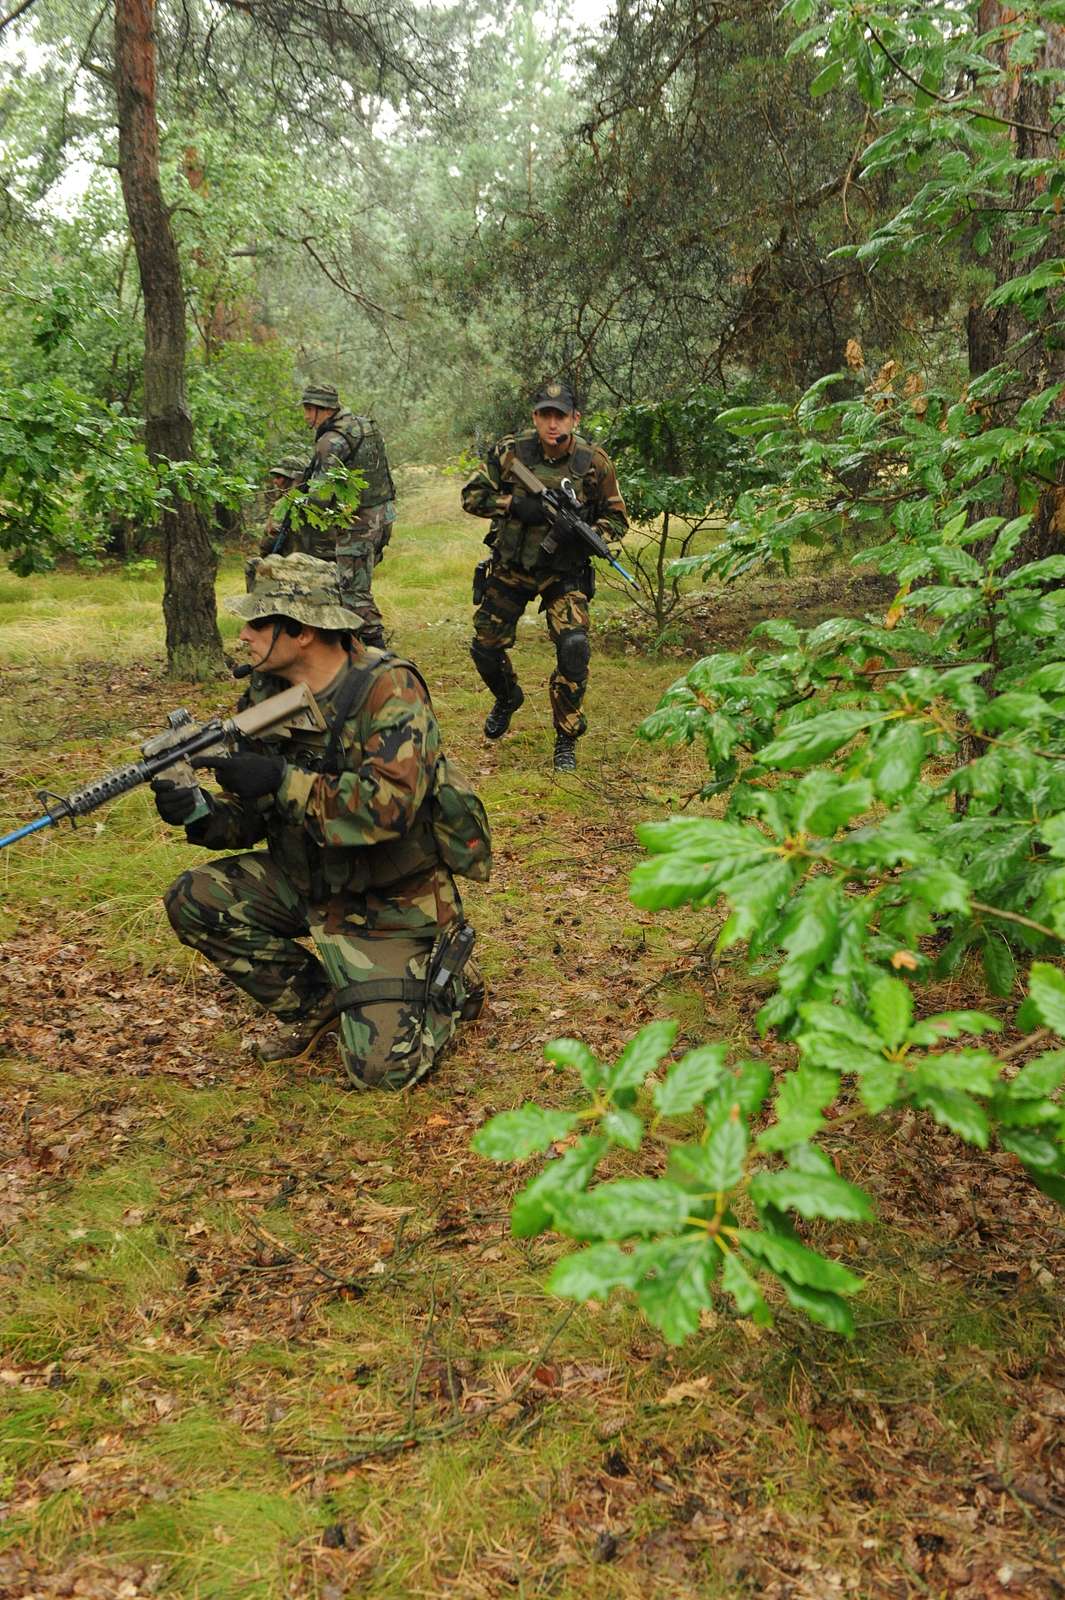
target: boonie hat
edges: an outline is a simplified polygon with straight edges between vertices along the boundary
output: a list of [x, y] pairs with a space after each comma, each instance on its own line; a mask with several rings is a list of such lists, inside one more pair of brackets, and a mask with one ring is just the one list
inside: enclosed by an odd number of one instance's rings
[[245, 621], [274, 616], [284, 617], [314, 628], [358, 632], [363, 626], [363, 619], [344, 603], [335, 565], [301, 553], [287, 556], [255, 557], [248, 562], [245, 569], [248, 591], [244, 596], [228, 596], [224, 602], [226, 609]]
[[575, 395], [571, 386], [564, 382], [552, 380], [539, 386], [532, 399], [532, 410], [555, 409], [564, 413], [574, 412], [577, 408]]
[[304, 389], [301, 400], [302, 404], [333, 410], [338, 409], [340, 404], [338, 391], [334, 386], [321, 384], [310, 384]]

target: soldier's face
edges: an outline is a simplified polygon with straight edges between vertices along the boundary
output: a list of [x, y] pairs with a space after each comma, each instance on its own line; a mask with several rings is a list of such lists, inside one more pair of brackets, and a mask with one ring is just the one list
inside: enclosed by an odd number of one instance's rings
[[275, 638], [275, 618], [261, 618], [244, 624], [239, 635], [240, 642], [246, 647], [248, 660], [254, 668], [259, 668], [269, 657], [269, 670], [276, 675], [284, 676], [285, 670], [300, 658], [300, 640], [304, 637], [303, 633], [294, 637], [283, 628], [277, 629]]
[[565, 412], [550, 407], [538, 409], [532, 413], [533, 423], [542, 445], [548, 448], [556, 447], [560, 444], [566, 442], [576, 429], [580, 414], [576, 412]]
[[316, 429], [322, 421], [332, 413], [324, 408], [304, 403], [303, 410], [306, 426]]
[[276, 474], [269, 474], [269, 484], [271, 488], [279, 494], [286, 491], [290, 488], [292, 481], [289, 477]]

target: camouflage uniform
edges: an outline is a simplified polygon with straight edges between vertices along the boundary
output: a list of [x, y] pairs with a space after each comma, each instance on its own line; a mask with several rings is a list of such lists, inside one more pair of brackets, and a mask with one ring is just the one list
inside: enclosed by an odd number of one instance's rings
[[554, 554], [544, 554], [540, 544], [551, 528], [547, 521], [530, 525], [504, 514], [499, 504], [506, 496], [525, 492], [508, 475], [508, 465], [516, 454], [548, 488], [557, 488], [568, 477], [587, 517], [610, 542], [623, 538], [629, 522], [612, 463], [603, 449], [574, 434], [564, 454], [552, 460], [544, 455], [536, 430], [505, 438], [489, 450], [485, 464], [462, 489], [462, 505], [469, 514], [492, 519], [487, 541], [493, 554], [483, 599], [475, 614], [471, 655], [482, 679], [500, 702], [513, 701], [519, 693], [516, 674], [507, 652], [515, 641], [517, 623], [529, 601], [538, 596], [557, 655], [549, 690], [555, 732], [576, 739], [588, 726], [581, 707], [587, 684], [590, 658], [589, 602], [595, 587], [588, 550], [577, 542], [561, 542]]
[[342, 507], [343, 515], [326, 522], [326, 526], [308, 533], [308, 551], [322, 559], [336, 559], [341, 587], [346, 603], [363, 618], [362, 636], [366, 642], [384, 645], [382, 617], [372, 596], [372, 573], [389, 541], [395, 517], [394, 487], [381, 436], [372, 418], [357, 416], [341, 407], [335, 388], [312, 386], [304, 391], [304, 404], [336, 407], [316, 431], [313, 457], [307, 480], [308, 496], [319, 510], [328, 510], [334, 499], [326, 477], [337, 461], [359, 471], [368, 479], [355, 514]]
[[[462, 903], [453, 877], [439, 857], [425, 805], [441, 747], [439, 728], [421, 682], [400, 663], [379, 671], [365, 700], [343, 724], [339, 776], [319, 771], [329, 734], [299, 731], [256, 744], [263, 753], [283, 756], [287, 765], [277, 793], [256, 801], [213, 795], [210, 815], [186, 827], [188, 841], [210, 848], [243, 851], [183, 873], [166, 894], [167, 913], [180, 940], [203, 954], [247, 994], [288, 1023], [307, 1015], [334, 995], [341, 1010], [341, 1056], [354, 1086], [400, 1088], [421, 1078], [450, 1037], [480, 980], [471, 962], [453, 985], [447, 1009], [427, 1008], [424, 995], [428, 964], [439, 934], [462, 917]], [[286, 615], [322, 628], [354, 629], [359, 619], [343, 606], [333, 570], [300, 555], [251, 562], [252, 592], [225, 603], [243, 617]], [[259, 701], [287, 686], [280, 679], [257, 673], [244, 700]], [[343, 670], [316, 698], [327, 725], [348, 671]], [[381, 660], [380, 653], [355, 647], [353, 666]], [[266, 839], [264, 851], [248, 848]]]
[[[281, 554], [285, 555], [304, 550], [299, 531], [291, 526], [293, 518], [289, 516], [279, 547], [275, 550], [281, 530], [294, 500], [293, 491], [300, 489], [309, 465], [303, 456], [285, 453], [269, 468], [268, 477], [286, 480], [286, 487], [276, 487], [272, 484], [266, 489], [267, 511], [260, 547], [260, 555]], [[307, 549], [304, 553], [315, 554], [313, 550]]]

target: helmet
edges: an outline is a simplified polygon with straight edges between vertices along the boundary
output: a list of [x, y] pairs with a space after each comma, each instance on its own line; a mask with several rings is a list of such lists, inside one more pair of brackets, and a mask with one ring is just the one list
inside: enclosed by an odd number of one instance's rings
[[303, 477], [307, 469], [307, 457], [293, 454], [285, 454], [280, 456], [275, 464], [268, 468], [269, 475], [283, 477], [293, 480]]
[[287, 556], [255, 557], [246, 564], [247, 591], [246, 595], [227, 597], [224, 603], [227, 610], [246, 621], [273, 616], [288, 618], [314, 628], [355, 632], [363, 627], [363, 619], [343, 602], [336, 565], [301, 553]]
[[301, 403], [329, 410], [339, 409], [340, 403], [338, 391], [334, 386], [321, 384], [309, 384], [303, 391]]

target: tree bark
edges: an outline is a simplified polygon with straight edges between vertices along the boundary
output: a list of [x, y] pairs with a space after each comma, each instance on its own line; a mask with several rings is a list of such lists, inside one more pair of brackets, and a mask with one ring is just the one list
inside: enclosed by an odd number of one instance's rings
[[[186, 398], [186, 324], [181, 264], [160, 182], [154, 25], [155, 0], [115, 0], [114, 42], [120, 179], [142, 287], [145, 319], [144, 395], [147, 450], [152, 461], [179, 463], [193, 459], [193, 429]], [[223, 670], [222, 646], [217, 624], [214, 581], [218, 564], [204, 518], [192, 502], [176, 494], [163, 522], [165, 578], [163, 603], [168, 667], [172, 675], [193, 678], [212, 676]]]
[[[972, 305], [968, 318], [969, 371], [972, 377], [1003, 363], [1018, 373], [1020, 381], [994, 406], [993, 423], [1009, 422], [1022, 400], [1065, 380], [1065, 350], [1058, 339], [1045, 337], [1060, 320], [1060, 308], [1049, 295], [1041, 322], [1031, 323], [1014, 304], [989, 311], [982, 305]], [[1052, 109], [1065, 67], [1065, 25], [1043, 20], [1045, 43], [1034, 63], [1011, 64], [1008, 31], [993, 53], [1005, 74], [988, 94], [989, 110], [1013, 125], [1005, 129], [1014, 158], [1060, 160], [1059, 136], [1049, 131], [1055, 119]], [[1035, 509], [1033, 522], [1010, 565], [1018, 566], [1061, 551], [1065, 526], [1065, 464], [1058, 464], [1058, 485], [1048, 487]], [[1002, 227], [994, 231], [990, 260], [998, 285], [1062, 252], [1062, 228], [1059, 221], [1040, 250], [1020, 261], [1009, 253], [1010, 237]], [[1009, 203], [1018, 210], [1030, 205], [1045, 191], [1046, 179], [1022, 176], [1016, 181]], [[977, 17], [980, 34], [1009, 22], [1011, 10], [999, 0], [981, 0]], [[986, 509], [1012, 519], [1020, 509], [1015, 485], [1007, 483], [1001, 504]]]

